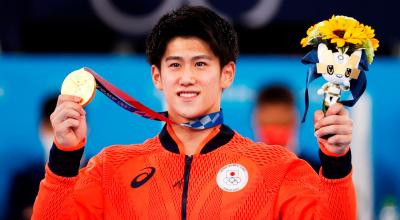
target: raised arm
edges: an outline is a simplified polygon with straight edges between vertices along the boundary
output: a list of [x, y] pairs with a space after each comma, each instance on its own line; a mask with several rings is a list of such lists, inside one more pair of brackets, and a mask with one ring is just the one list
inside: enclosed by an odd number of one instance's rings
[[325, 117], [321, 110], [315, 111], [314, 120], [316, 132], [315, 132], [320, 148], [321, 170], [320, 168], [319, 178], [305, 162], [300, 160], [293, 162], [282, 184], [279, 194], [279, 198], [277, 204], [278, 209], [276, 211], [281, 219], [347, 219], [351, 220], [356, 219], [356, 199], [354, 185], [352, 181], [352, 173], [350, 145], [352, 138], [352, 122], [348, 115], [348, 113], [341, 104], [334, 104], [327, 110]]
[[57, 106], [51, 117], [51, 121], [55, 135], [55, 143], [51, 149], [49, 161], [46, 167], [46, 172], [45, 177], [41, 182], [38, 194], [35, 201], [32, 219], [38, 219], [42, 220], [51, 219], [101, 219], [103, 214], [102, 169], [103, 158], [102, 153], [93, 158], [89, 163], [87, 167], [79, 171], [79, 165], [84, 150], [83, 148], [86, 142], [86, 119], [85, 112], [79, 103], [80, 98], [72, 96], [60, 95], [58, 101]]

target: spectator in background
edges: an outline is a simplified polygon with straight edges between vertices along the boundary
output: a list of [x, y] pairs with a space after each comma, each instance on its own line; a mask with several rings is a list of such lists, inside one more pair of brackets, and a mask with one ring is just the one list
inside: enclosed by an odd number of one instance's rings
[[[31, 164], [16, 174], [12, 179], [8, 199], [8, 206], [6, 216], [6, 220], [26, 220], [31, 219], [33, 206], [39, 187], [40, 182], [44, 177], [45, 170], [44, 169], [48, 159], [50, 150], [54, 140], [54, 134], [50, 120], [50, 116], [56, 107], [58, 96], [54, 94], [45, 98], [41, 106], [41, 112], [39, 126], [39, 137], [43, 152], [43, 160]], [[84, 165], [85, 160], [81, 160], [81, 165]]]
[[314, 158], [299, 151], [297, 140], [298, 122], [298, 113], [293, 94], [287, 86], [275, 84], [274, 85], [262, 87], [257, 96], [256, 102], [256, 106], [254, 114], [254, 124], [256, 132], [256, 136], [258, 140], [271, 145], [279, 145], [288, 147], [289, 150], [297, 154], [299, 158], [306, 160], [313, 168], [317, 172], [319, 171], [320, 163], [318, 158]]
[[46, 98], [43, 102], [41, 112], [39, 128], [39, 137], [43, 148], [44, 156], [42, 161], [38, 161], [28, 166], [23, 170], [19, 172], [12, 178], [11, 187], [8, 198], [8, 204], [9, 206], [7, 210], [6, 219], [13, 220], [26, 220], [31, 218], [33, 203], [38, 192], [40, 180], [44, 178], [45, 169], [44, 169], [49, 153], [54, 137], [52, 128], [49, 117], [54, 110], [57, 103], [57, 96], [53, 95]]

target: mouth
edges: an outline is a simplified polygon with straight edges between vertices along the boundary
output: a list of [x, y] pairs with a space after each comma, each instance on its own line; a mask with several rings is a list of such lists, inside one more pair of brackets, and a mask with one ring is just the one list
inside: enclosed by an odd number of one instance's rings
[[197, 97], [200, 93], [201, 92], [191, 91], [181, 91], [177, 93], [178, 96], [186, 99], [189, 99]]

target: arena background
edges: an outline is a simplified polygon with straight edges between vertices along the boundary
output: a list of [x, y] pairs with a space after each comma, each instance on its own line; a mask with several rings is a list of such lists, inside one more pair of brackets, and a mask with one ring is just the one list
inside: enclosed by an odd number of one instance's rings
[[[251, 123], [255, 94], [262, 85], [280, 82], [289, 85], [296, 96], [300, 114], [304, 109], [304, 95], [306, 71], [307, 67], [300, 63], [301, 56], [309, 51], [298, 44], [309, 26], [321, 20], [340, 14], [355, 17], [361, 22], [372, 26], [376, 31], [376, 36], [381, 42], [374, 62], [367, 73], [368, 83], [366, 94], [351, 111], [355, 126], [353, 148], [354, 174], [362, 181], [357, 183], [358, 190], [366, 190], [358, 195], [367, 195], [363, 201], [372, 206], [361, 214], [365, 219], [387, 219], [391, 216], [398, 216], [400, 204], [400, 166], [398, 162], [399, 146], [397, 138], [400, 121], [397, 90], [400, 77], [399, 72], [400, 30], [398, 26], [399, 17], [397, 12], [399, 4], [395, 0], [381, 1], [305, 1], [286, 0], [234, 1], [225, 0], [205, 1], [201, 0], [181, 1], [76, 0], [72, 1], [28, 0], [0, 0], [0, 219], [4, 216], [11, 179], [15, 173], [37, 160], [44, 160], [38, 132], [41, 103], [49, 95], [58, 93], [64, 77], [71, 71], [86, 66], [95, 70], [112, 83], [155, 110], [164, 110], [162, 95], [154, 89], [150, 77], [150, 66], [146, 63], [144, 55], [144, 39], [152, 25], [164, 12], [185, 4], [202, 4], [213, 8], [233, 22], [239, 34], [241, 53], [237, 66], [237, 75], [233, 86], [224, 92], [222, 105], [226, 123], [245, 136], [254, 139]], [[145, 120], [124, 110], [113, 103], [98, 91], [93, 101], [87, 108], [90, 129], [86, 153], [91, 157], [104, 147], [113, 144], [138, 143], [157, 134], [162, 125], [158, 122]], [[312, 112], [321, 106], [321, 97], [316, 95], [316, 91], [324, 82], [318, 79], [311, 86], [311, 105], [306, 123], [300, 125], [299, 144], [301, 150], [316, 157], [318, 148], [313, 135]]]

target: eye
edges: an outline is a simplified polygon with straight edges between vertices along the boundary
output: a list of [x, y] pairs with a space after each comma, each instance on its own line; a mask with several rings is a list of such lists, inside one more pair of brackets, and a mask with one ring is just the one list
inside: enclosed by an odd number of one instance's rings
[[195, 66], [199, 67], [203, 67], [207, 65], [206, 64], [205, 62], [196, 62]]
[[352, 70], [353, 69], [347, 68], [346, 69], [345, 75], [348, 79], [350, 77]]
[[169, 67], [176, 68], [180, 67], [180, 64], [178, 63], [171, 63], [169, 66]]
[[334, 66], [332, 65], [327, 65], [327, 71], [329, 75], [332, 75], [334, 72]]

